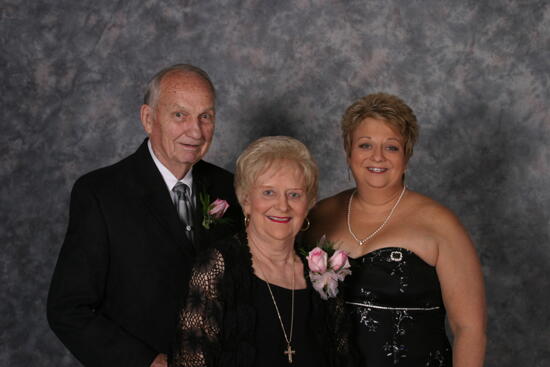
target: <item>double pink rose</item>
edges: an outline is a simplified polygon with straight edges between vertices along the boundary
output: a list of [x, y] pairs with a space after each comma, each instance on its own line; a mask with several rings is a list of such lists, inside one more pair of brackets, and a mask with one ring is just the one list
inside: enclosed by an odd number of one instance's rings
[[312, 250], [311, 250], [306, 258], [308, 261], [308, 266], [310, 270], [309, 275], [314, 289], [318, 291], [322, 299], [326, 299], [334, 297], [338, 294], [338, 281], [343, 281], [346, 276], [351, 274], [350, 265], [346, 251], [336, 250], [327, 262], [328, 255], [321, 247], [316, 247]]
[[308, 261], [308, 265], [311, 271], [319, 273], [322, 273], [326, 271], [328, 266], [337, 273], [341, 269], [346, 269], [350, 267], [350, 265], [346, 251], [336, 250], [329, 260], [327, 266], [327, 253], [319, 247], [315, 247], [314, 249], [309, 252], [309, 256], [306, 257]]
[[214, 218], [214, 219], [218, 219], [222, 217], [225, 213], [229, 207], [228, 201], [217, 198], [214, 202], [210, 203], [210, 208], [208, 212], [208, 214]]

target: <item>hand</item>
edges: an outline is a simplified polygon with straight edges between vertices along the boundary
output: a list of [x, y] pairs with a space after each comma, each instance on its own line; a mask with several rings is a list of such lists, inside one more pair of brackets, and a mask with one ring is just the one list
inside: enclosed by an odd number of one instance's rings
[[158, 354], [151, 364], [150, 367], [167, 367], [167, 358], [166, 354], [161, 354]]

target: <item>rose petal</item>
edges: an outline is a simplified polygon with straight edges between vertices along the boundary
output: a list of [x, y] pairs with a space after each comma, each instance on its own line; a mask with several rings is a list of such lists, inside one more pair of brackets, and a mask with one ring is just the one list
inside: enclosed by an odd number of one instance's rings
[[325, 251], [318, 247], [316, 247], [312, 250], [311, 250], [306, 258], [308, 261], [308, 266], [310, 270], [314, 272], [321, 273], [325, 272], [327, 268], [327, 258], [328, 256]]

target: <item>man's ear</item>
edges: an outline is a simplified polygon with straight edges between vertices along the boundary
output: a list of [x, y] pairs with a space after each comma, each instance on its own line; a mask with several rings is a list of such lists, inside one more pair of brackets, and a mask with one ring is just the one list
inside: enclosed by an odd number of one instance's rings
[[140, 116], [142, 125], [144, 129], [147, 133], [149, 136], [152, 132], [153, 122], [154, 118], [153, 114], [154, 112], [153, 108], [152, 107], [144, 103], [141, 107], [140, 112]]

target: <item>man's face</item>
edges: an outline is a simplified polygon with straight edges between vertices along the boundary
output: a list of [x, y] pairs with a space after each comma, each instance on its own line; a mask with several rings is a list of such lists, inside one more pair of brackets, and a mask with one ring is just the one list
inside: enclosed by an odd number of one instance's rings
[[174, 72], [164, 76], [160, 84], [159, 93], [155, 105], [143, 105], [141, 109], [141, 118], [144, 128], [148, 134], [155, 154], [160, 161], [179, 179], [183, 177], [191, 167], [205, 155], [211, 143], [214, 131], [215, 121], [214, 95], [207, 82], [199, 76], [193, 73]]

